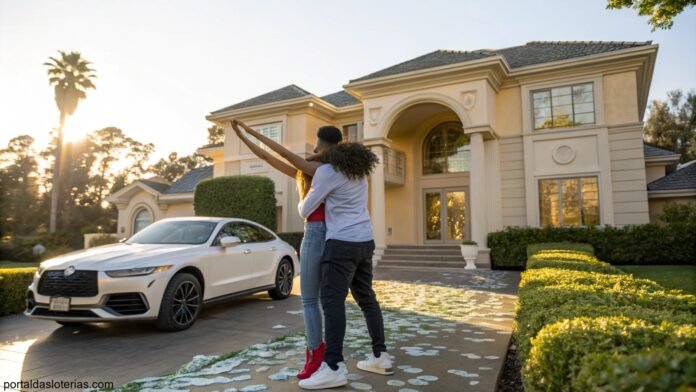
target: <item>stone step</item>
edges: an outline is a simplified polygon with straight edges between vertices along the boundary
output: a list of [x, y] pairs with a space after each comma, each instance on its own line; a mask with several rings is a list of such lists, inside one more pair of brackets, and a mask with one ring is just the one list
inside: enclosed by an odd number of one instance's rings
[[430, 244], [426, 245], [387, 245], [387, 249], [393, 249], [397, 250], [404, 249], [410, 249], [421, 250], [425, 249], [442, 250], [458, 250], [461, 248], [457, 245], [445, 244], [441, 245], [435, 244]]
[[386, 249], [383, 254], [396, 255], [411, 255], [423, 257], [436, 256], [457, 256], [461, 257], [461, 252], [458, 250], [454, 251], [450, 250], [418, 250], [414, 249], [408, 250], [398, 250]]
[[436, 261], [461, 262], [465, 262], [461, 254], [415, 254], [411, 253], [397, 254], [389, 252], [384, 252], [386, 253], [382, 256], [382, 260], [398, 260], [429, 261], [427, 262]]
[[455, 262], [456, 261], [438, 261], [416, 260], [385, 260], [383, 259], [379, 261], [378, 266], [392, 266], [415, 267], [430, 267], [453, 268], [464, 268], [465, 264], [463, 260]]
[[[476, 271], [474, 270], [466, 270], [462, 267], [456, 268], [441, 267], [419, 266], [412, 266], [390, 265], [385, 265], [380, 263], [377, 268], [379, 270], [386, 271], [390, 270], [399, 271], [419, 271], [426, 272], [424, 271], [433, 272], [457, 272]], [[478, 266], [478, 268], [486, 269], [488, 268]]]

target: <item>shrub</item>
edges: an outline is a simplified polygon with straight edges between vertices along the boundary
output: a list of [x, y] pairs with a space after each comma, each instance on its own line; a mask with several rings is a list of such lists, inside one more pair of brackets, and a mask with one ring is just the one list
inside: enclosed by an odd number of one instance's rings
[[220, 177], [204, 180], [196, 186], [194, 197], [194, 208], [196, 215], [205, 216], [243, 218], [256, 222], [274, 230], [276, 225], [276, 210], [275, 187], [273, 181], [267, 177], [242, 175], [244, 176], [230, 176]]
[[586, 318], [582, 317], [561, 321], [543, 328], [532, 341], [532, 347], [524, 366], [524, 383], [527, 391], [573, 391], [572, 382], [578, 375], [583, 358], [592, 353], [602, 353], [613, 355], [638, 353], [647, 347], [661, 347], [671, 350], [696, 351], [696, 325], [681, 325], [665, 322], [658, 325], [624, 317], [612, 317]]
[[561, 252], [568, 253], [567, 251], [586, 253], [590, 255], [594, 255], [594, 249], [591, 244], [568, 242], [557, 242], [553, 243], [535, 243], [527, 245], [527, 258], [542, 251], [551, 252]]
[[119, 239], [112, 235], [108, 234], [102, 234], [100, 235], [94, 236], [89, 242], [89, 247], [93, 247], [110, 244], [117, 243], [119, 242]]
[[21, 312], [25, 306], [25, 296], [28, 286], [31, 284], [36, 268], [6, 268], [0, 270], [0, 316]]
[[295, 250], [299, 256], [301, 243], [303, 239], [304, 233], [302, 232], [285, 232], [283, 233], [278, 233], [278, 236], [284, 241], [290, 244]]
[[696, 258], [692, 255], [696, 254], [696, 219], [688, 222], [675, 222], [668, 225], [649, 224], [618, 227], [571, 227], [561, 228], [547, 227], [543, 228], [511, 227], [488, 235], [488, 244], [491, 249], [491, 257], [494, 268], [524, 268], [527, 260], [527, 248], [529, 244], [556, 242], [579, 242], [591, 245], [597, 258], [611, 264], [696, 264]]
[[[55, 255], [65, 253], [77, 249], [73, 246], [73, 241], [75, 237], [73, 234], [61, 232], [62, 233], [46, 233], [28, 236], [13, 236], [9, 242], [3, 242], [0, 246], [0, 253], [2, 253], [3, 259], [21, 262], [33, 262], [46, 259], [46, 254], [51, 254]], [[46, 249], [46, 253], [41, 255], [33, 255], [33, 247], [38, 244], [42, 244]]]
[[668, 203], [663, 209], [662, 213], [659, 218], [662, 221], [666, 223], [686, 223], [696, 221], [696, 202], [691, 202], [687, 203]]
[[659, 348], [653, 348], [636, 354], [626, 355], [615, 355], [604, 353], [591, 354], [584, 358], [579, 372], [572, 384], [573, 390], [602, 391], [608, 392], [659, 391], [669, 392], [681, 390], [686, 391], [690, 387], [696, 386], [696, 352], [676, 351]]

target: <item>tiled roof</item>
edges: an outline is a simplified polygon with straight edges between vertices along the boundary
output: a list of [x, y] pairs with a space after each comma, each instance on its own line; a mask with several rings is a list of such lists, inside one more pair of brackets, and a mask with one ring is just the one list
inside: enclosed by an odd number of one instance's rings
[[162, 193], [170, 194], [175, 193], [188, 193], [193, 192], [197, 184], [206, 179], [213, 176], [213, 165], [209, 166], [193, 169], [187, 173], [174, 183]]
[[230, 110], [240, 109], [270, 103], [312, 95], [309, 92], [293, 84], [252, 98], [212, 112], [210, 113], [214, 114]]
[[159, 182], [147, 179], [138, 180], [159, 192], [163, 192], [167, 190], [170, 186], [169, 184]]
[[321, 99], [337, 107], [348, 106], [361, 103], [360, 101], [350, 94], [345, 91], [341, 91], [334, 93], [321, 97]]
[[650, 45], [652, 41], [642, 42], [607, 42], [585, 41], [566, 41], [556, 42], [532, 41], [524, 45], [500, 49], [491, 50], [485, 49], [465, 52], [461, 51], [453, 51], [439, 50], [350, 81], [352, 82], [359, 81], [424, 69], [470, 61], [497, 55], [502, 55], [512, 69], [532, 65], [582, 57], [636, 47]]
[[690, 190], [696, 191], [696, 163], [693, 163], [681, 169], [673, 172], [648, 184], [648, 191]]
[[679, 154], [665, 148], [656, 146], [646, 143], [643, 144], [644, 154], [645, 158], [666, 157], [677, 155]]

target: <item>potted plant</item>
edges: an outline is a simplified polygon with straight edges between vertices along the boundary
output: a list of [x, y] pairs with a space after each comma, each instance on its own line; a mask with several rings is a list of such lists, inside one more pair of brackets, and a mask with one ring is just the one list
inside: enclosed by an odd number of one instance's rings
[[476, 242], [471, 240], [465, 240], [460, 244], [461, 253], [466, 262], [465, 269], [476, 269], [475, 261], [477, 257], [478, 253], [478, 246]]

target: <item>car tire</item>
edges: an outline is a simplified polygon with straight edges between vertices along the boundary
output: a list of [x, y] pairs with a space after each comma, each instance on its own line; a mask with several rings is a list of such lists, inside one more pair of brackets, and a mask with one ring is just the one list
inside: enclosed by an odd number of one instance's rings
[[288, 298], [292, 291], [294, 272], [292, 263], [287, 259], [283, 259], [279, 264], [275, 276], [275, 287], [267, 292], [273, 300], [280, 300]]
[[57, 321], [55, 322], [65, 327], [77, 327], [83, 325], [83, 323], [81, 322], [63, 321]]
[[202, 305], [202, 292], [200, 283], [194, 275], [186, 273], [180, 273], [174, 275], [165, 289], [160, 307], [158, 318], [155, 323], [156, 327], [162, 330], [171, 332], [178, 331], [190, 328], [194, 324], [200, 313]]

